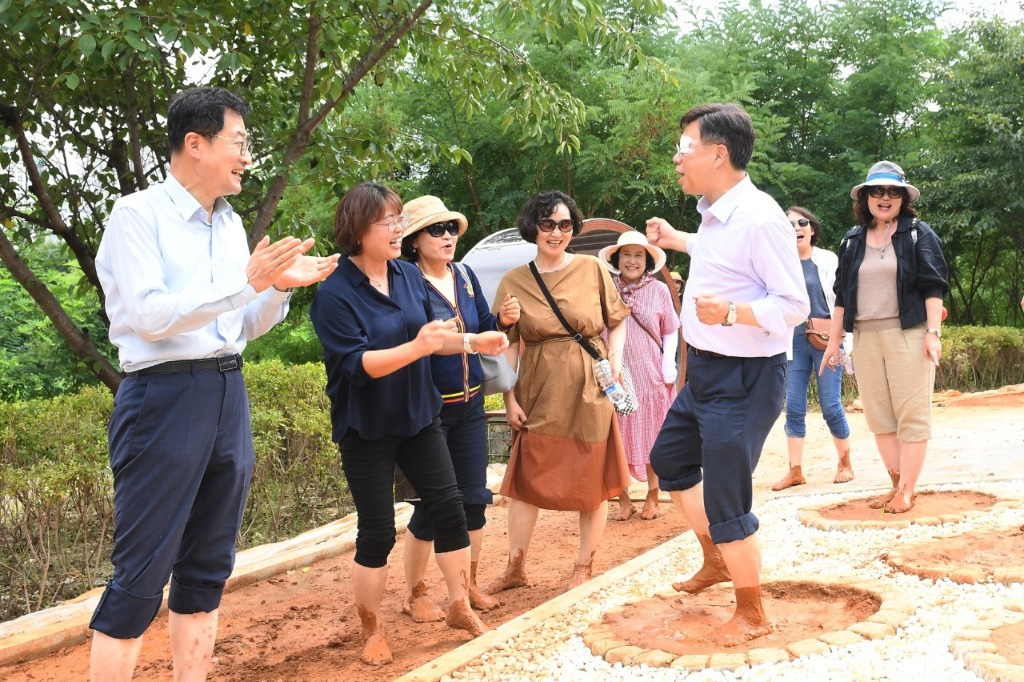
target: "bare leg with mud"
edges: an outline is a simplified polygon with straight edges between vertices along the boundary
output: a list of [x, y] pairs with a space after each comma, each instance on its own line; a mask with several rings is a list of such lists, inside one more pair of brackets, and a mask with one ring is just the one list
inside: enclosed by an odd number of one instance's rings
[[876, 445], [892, 482], [892, 489], [887, 493], [869, 502], [868, 507], [875, 509], [881, 509], [896, 496], [899, 489], [901, 473], [900, 468], [900, 444], [895, 432], [884, 434], [875, 434]]
[[572, 589], [586, 582], [592, 577], [593, 561], [606, 525], [607, 513], [607, 501], [603, 501], [596, 510], [580, 512], [579, 522], [580, 532], [580, 547], [572, 575], [567, 589]]
[[910, 510], [914, 505], [916, 497], [916, 484], [922, 471], [928, 444], [928, 440], [916, 442], [900, 442], [900, 469], [901, 475], [898, 486], [898, 490], [886, 504], [884, 509], [889, 513], [904, 513]]
[[717, 545], [723, 556], [733, 581], [736, 598], [736, 609], [732, 617], [720, 628], [706, 637], [706, 642], [725, 647], [732, 647], [771, 633], [773, 628], [763, 609], [761, 590], [761, 555], [756, 534], [740, 540]]
[[492, 595], [501, 591], [529, 585], [525, 563], [532, 535], [539, 513], [539, 508], [523, 501], [511, 499], [509, 503], [507, 520], [509, 541], [509, 554], [507, 566], [503, 574], [492, 582], [485, 588], [485, 592]]
[[833, 482], [837, 484], [847, 482], [854, 479], [854, 475], [850, 458], [850, 442], [849, 438], [842, 439], [833, 437], [834, 444], [836, 448], [838, 459], [837, 472]]
[[660, 516], [659, 499], [660, 492], [658, 478], [654, 472], [650, 464], [646, 465], [648, 481], [648, 491], [646, 497], [644, 506], [640, 516], [644, 520], [654, 520]]
[[405, 536], [403, 549], [406, 584], [406, 594], [402, 607], [402, 611], [418, 623], [439, 621], [445, 619], [445, 613], [432, 599], [423, 580], [434, 543], [416, 538], [411, 532], [407, 530]]
[[618, 499], [619, 508], [617, 513], [612, 519], [616, 521], [625, 521], [630, 519], [634, 514], [636, 510], [632, 502], [627, 488], [623, 490]]
[[499, 600], [480, 589], [477, 584], [477, 572], [483, 535], [483, 528], [469, 531], [471, 546], [471, 563], [469, 587], [469, 601], [472, 608], [477, 610], [484, 611], [490, 610], [500, 605]]
[[360, 659], [368, 665], [379, 666], [392, 662], [393, 654], [380, 617], [380, 605], [382, 601], [387, 577], [387, 566], [372, 568], [353, 563], [352, 572], [352, 580], [355, 604], [360, 621], [364, 645]]
[[469, 546], [462, 549], [436, 554], [436, 559], [443, 575], [447, 586], [450, 605], [446, 618], [446, 623], [450, 628], [464, 630], [476, 637], [489, 629], [472, 610], [469, 603], [470, 560], [471, 554]]
[[708, 523], [703, 500], [703, 482], [686, 491], [671, 491], [670, 495], [676, 508], [681, 512], [695, 533], [700, 544], [703, 554], [703, 566], [687, 581], [673, 583], [672, 587], [677, 591], [695, 594], [716, 584], [730, 581], [731, 578], [720, 550], [712, 542], [708, 528]]
[[789, 464], [789, 468], [785, 476], [771, 488], [774, 491], [780, 491], [790, 487], [805, 484], [806, 481], [802, 473], [802, 455], [804, 444], [804, 438], [800, 437], [787, 437], [787, 445]]

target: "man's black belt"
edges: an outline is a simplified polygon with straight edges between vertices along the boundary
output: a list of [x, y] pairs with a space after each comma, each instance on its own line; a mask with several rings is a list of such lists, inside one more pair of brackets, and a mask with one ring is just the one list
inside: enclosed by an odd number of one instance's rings
[[718, 359], [730, 357], [726, 355], [700, 349], [690, 345], [688, 347], [688, 354], [699, 357], [705, 357], [713, 359]]
[[162, 363], [142, 369], [133, 373], [140, 376], [163, 375], [198, 372], [206, 372], [215, 371], [224, 372], [239, 369], [243, 366], [243, 358], [238, 354], [203, 359], [170, 361]]

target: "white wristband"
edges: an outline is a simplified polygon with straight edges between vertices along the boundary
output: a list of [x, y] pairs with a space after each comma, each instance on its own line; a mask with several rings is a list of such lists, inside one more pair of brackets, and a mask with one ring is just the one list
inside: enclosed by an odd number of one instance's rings
[[463, 337], [463, 344], [464, 352], [468, 354], [477, 354], [477, 351], [473, 350], [470, 343], [473, 336], [476, 336], [471, 333], [466, 333]]

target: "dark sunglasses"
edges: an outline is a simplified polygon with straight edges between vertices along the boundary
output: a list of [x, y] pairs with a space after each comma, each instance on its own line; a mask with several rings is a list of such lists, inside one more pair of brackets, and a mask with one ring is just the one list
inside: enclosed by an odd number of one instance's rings
[[460, 227], [458, 221], [454, 220], [449, 220], [451, 221], [440, 222], [429, 225], [424, 228], [427, 233], [432, 237], [439, 238], [446, 232], [451, 236], [458, 236]]
[[806, 227], [810, 224], [809, 220], [805, 218], [801, 218], [796, 220], [790, 220], [791, 225], [795, 226]]
[[891, 199], [904, 199], [904, 191], [901, 187], [893, 186], [870, 186], [868, 189], [868, 196], [875, 198], [881, 198], [887, 195]]
[[557, 222], [548, 218], [537, 220], [537, 227], [541, 232], [550, 233], [554, 231], [557, 227], [561, 233], [569, 233], [573, 231], [573, 221], [570, 219], [564, 219]]

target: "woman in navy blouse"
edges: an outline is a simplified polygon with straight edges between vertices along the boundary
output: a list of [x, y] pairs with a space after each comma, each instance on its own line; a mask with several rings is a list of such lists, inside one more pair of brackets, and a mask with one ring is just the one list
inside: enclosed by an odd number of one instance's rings
[[505, 334], [495, 331], [461, 335], [444, 329], [443, 323], [432, 319], [425, 281], [414, 265], [399, 261], [402, 233], [408, 222], [400, 199], [392, 190], [374, 183], [362, 183], [345, 193], [335, 213], [335, 242], [344, 253], [335, 272], [322, 283], [311, 305], [310, 317], [324, 350], [328, 397], [331, 401], [332, 439], [339, 444], [342, 465], [358, 514], [356, 548], [352, 572], [353, 591], [364, 639], [363, 662], [382, 666], [393, 659], [379, 611], [385, 587], [388, 557], [395, 542], [393, 491], [396, 464], [420, 495], [422, 508], [436, 531], [435, 551], [450, 594], [446, 624], [477, 636], [488, 629], [470, 608], [465, 581], [470, 571], [470, 545], [462, 499], [440, 424], [441, 396], [433, 384], [429, 359], [432, 354], [501, 353], [508, 346]]

